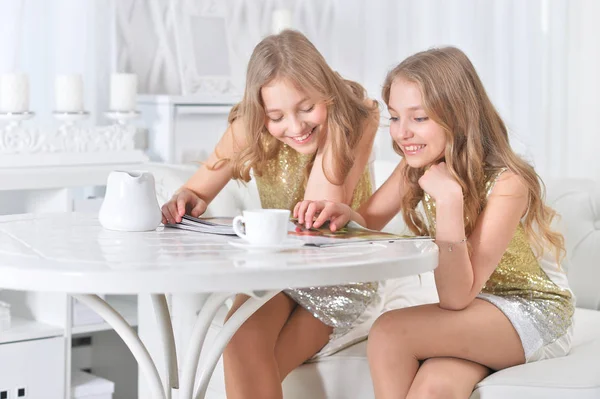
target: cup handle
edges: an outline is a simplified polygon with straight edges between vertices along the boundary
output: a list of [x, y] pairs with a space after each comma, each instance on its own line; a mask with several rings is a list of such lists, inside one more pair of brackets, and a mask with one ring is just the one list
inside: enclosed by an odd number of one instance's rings
[[247, 240], [246, 234], [244, 233], [244, 229], [245, 230], [243, 226], [244, 222], [244, 217], [242, 216], [236, 216], [233, 220], [233, 225], [232, 223], [233, 230], [237, 236], [238, 236], [243, 239]]

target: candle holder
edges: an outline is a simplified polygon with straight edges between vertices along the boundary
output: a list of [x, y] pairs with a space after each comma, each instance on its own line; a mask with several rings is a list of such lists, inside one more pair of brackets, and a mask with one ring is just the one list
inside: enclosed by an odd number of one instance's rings
[[23, 121], [34, 117], [33, 112], [13, 113], [6, 113], [0, 114], [0, 121], [9, 121], [3, 127], [0, 123], [0, 167], [35, 166], [63, 165], [68, 164], [99, 164], [115, 162], [130, 163], [146, 162], [148, 158], [141, 149], [135, 149], [135, 139], [137, 132], [137, 127], [130, 123], [134, 118], [139, 118], [140, 113], [136, 111], [120, 112], [109, 111], [105, 115], [115, 122], [108, 125], [100, 126], [84, 126], [79, 123], [90, 116], [89, 112], [84, 111], [76, 112], [57, 112], [52, 114], [60, 123], [57, 129], [45, 131], [35, 128], [26, 128], [21, 125]]
[[89, 117], [90, 113], [86, 111], [70, 112], [55, 111], [53, 114], [54, 118], [66, 124], [72, 125]]
[[14, 112], [0, 113], [0, 121], [7, 121], [8, 123], [5, 129], [14, 129], [19, 128], [22, 122], [30, 119], [34, 117], [35, 113], [28, 111], [22, 112]]
[[130, 151], [135, 149], [135, 138], [137, 131], [137, 127], [131, 124], [131, 121], [139, 117], [141, 112], [135, 110], [125, 111], [118, 111], [110, 110], [104, 113], [106, 117], [115, 122], [110, 126], [104, 127], [101, 132], [107, 140], [120, 149]]
[[24, 111], [26, 112], [14, 112], [0, 113], [0, 120], [14, 122], [19, 122], [27, 120], [33, 118], [35, 115], [35, 113], [28, 111]]
[[136, 119], [140, 116], [140, 112], [135, 110], [125, 111], [118, 111], [110, 110], [105, 112], [105, 116], [110, 119], [114, 121], [118, 124], [123, 125], [127, 124], [130, 120]]
[[87, 152], [90, 148], [90, 144], [94, 139], [93, 130], [81, 127], [78, 123], [89, 117], [89, 112], [85, 111], [55, 111], [53, 114], [54, 118], [60, 122], [59, 126], [56, 132], [48, 135], [46, 150], [49, 152], [65, 152], [69, 153], [76, 152]]
[[23, 122], [34, 117], [35, 113], [28, 111], [22, 112], [10, 112], [0, 113], [0, 121], [8, 122], [4, 126], [0, 126], [0, 154], [16, 154], [25, 151], [31, 150], [36, 151], [40, 149], [43, 141], [37, 129], [28, 129], [22, 126]]

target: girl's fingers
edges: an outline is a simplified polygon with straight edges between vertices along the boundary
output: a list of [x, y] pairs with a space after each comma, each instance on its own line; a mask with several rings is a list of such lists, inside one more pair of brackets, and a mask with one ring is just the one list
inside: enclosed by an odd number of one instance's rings
[[186, 203], [185, 198], [181, 197], [183, 196], [178, 196], [177, 200], [176, 201], [176, 214], [178, 218], [177, 222], [180, 222], [182, 218], [186, 211]]
[[342, 228], [348, 223], [349, 219], [347, 215], [343, 214], [340, 215], [332, 218], [331, 217], [330, 225], [330, 229], [333, 233], [334, 232]]
[[166, 203], [162, 208], [163, 218], [163, 223], [165, 222], [171, 224], [169, 223], [173, 223], [174, 219], [169, 208], [170, 207], [170, 203]]
[[306, 214], [308, 208], [311, 203], [311, 201], [305, 200], [300, 203], [300, 206], [298, 210], [298, 222], [301, 224], [305, 224], [308, 219]]
[[196, 204], [190, 212], [191, 216], [195, 217], [199, 217], [200, 216], [206, 211], [206, 207], [204, 201], [200, 200], [198, 200]]
[[298, 218], [298, 209], [301, 203], [302, 202], [298, 202], [295, 206], [293, 210], [292, 216], [295, 218]]
[[332, 210], [327, 207], [325, 207], [320, 213], [316, 220], [313, 223], [313, 227], [318, 228], [322, 226], [327, 220], [330, 220], [332, 214]]
[[305, 217], [305, 222], [306, 228], [311, 228], [313, 225], [316, 214], [324, 209], [324, 206], [322, 202], [318, 201], [314, 201], [309, 204]]

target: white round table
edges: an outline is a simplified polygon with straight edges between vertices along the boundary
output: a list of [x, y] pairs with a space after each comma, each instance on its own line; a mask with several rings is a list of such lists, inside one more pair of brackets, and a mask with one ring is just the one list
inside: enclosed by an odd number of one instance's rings
[[[172, 388], [180, 389], [179, 398], [202, 398], [217, 361], [230, 339], [244, 321], [262, 305], [285, 288], [331, 285], [392, 279], [431, 271], [437, 266], [438, 248], [431, 240], [400, 241], [321, 248], [309, 247], [276, 253], [250, 253], [227, 244], [234, 238], [159, 227], [156, 231], [138, 233], [107, 231], [100, 226], [95, 215], [73, 213], [72, 214], [25, 215], [0, 217], [0, 288], [16, 290], [66, 292], [89, 306], [114, 328], [133, 353], [156, 398], [170, 398]], [[162, 336], [167, 371], [163, 383], [152, 359], [135, 332], [115, 310], [95, 294], [151, 294]], [[165, 294], [202, 293], [207, 295], [192, 334], [182, 371], [179, 375], [172, 327]], [[201, 350], [208, 328], [218, 309], [231, 295], [244, 292], [252, 297], [229, 319], [211, 347], [197, 382], [196, 374]]]

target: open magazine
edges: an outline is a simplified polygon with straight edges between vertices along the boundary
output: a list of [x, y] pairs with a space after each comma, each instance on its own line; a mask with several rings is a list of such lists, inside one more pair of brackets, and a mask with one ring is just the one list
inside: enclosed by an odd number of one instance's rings
[[[343, 245], [350, 243], [358, 243], [384, 241], [388, 241], [413, 240], [417, 239], [424, 240], [430, 240], [431, 238], [427, 236], [419, 237], [399, 235], [367, 229], [354, 222], [350, 222], [347, 226], [334, 232], [330, 231], [329, 224], [327, 221], [322, 227], [308, 229], [303, 225], [297, 222], [297, 219], [293, 218], [289, 222], [288, 235], [294, 238], [303, 240], [308, 245], [320, 247]], [[224, 235], [230, 235], [235, 236], [232, 226], [233, 218], [227, 217], [196, 218], [185, 214], [182, 221], [176, 224], [167, 224], [166, 227], [170, 227], [206, 233]]]
[[186, 214], [184, 214], [180, 223], [172, 224], [167, 224], [164, 226], [175, 228], [213, 234], [226, 235], [236, 235], [234, 232], [232, 227], [233, 221], [233, 217], [217, 217], [197, 218]]
[[305, 241], [307, 245], [311, 245], [319, 247], [326, 247], [340, 245], [346, 245], [350, 243], [359, 243], [383, 241], [389, 242], [396, 241], [420, 239], [430, 240], [430, 237], [419, 237], [394, 234], [365, 228], [355, 222], [351, 221], [343, 228], [339, 229], [335, 232], [331, 232], [328, 221], [320, 227], [307, 229], [304, 225], [298, 223], [296, 219], [291, 219], [290, 221], [293, 227], [288, 231], [288, 235], [301, 240]]

